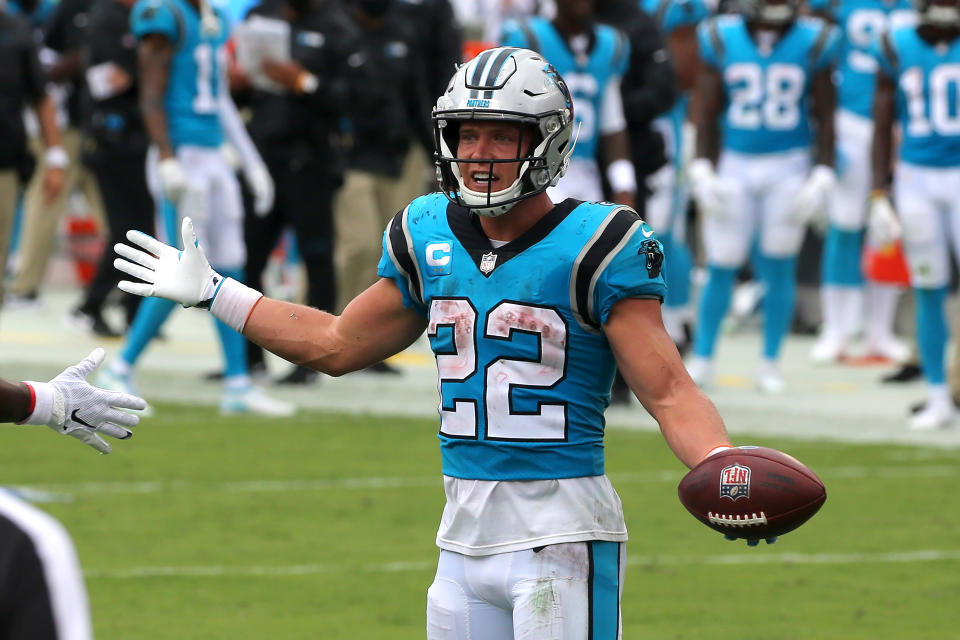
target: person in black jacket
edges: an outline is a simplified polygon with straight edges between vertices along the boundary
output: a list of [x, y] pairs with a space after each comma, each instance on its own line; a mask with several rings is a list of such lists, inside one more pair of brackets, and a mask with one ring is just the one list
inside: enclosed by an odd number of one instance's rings
[[[347, 122], [349, 139], [345, 181], [335, 200], [336, 264], [339, 311], [350, 300], [377, 280], [376, 265], [380, 252], [382, 231], [391, 217], [419, 192], [412, 192], [403, 179], [405, 162], [412, 145], [419, 143], [426, 149], [433, 149], [433, 137], [429, 118], [430, 104], [426, 97], [428, 78], [416, 39], [419, 32], [411, 22], [395, 18], [390, 9], [394, 0], [350, 0], [346, 6], [360, 33], [347, 59], [346, 72], [350, 104]], [[370, 368], [376, 372], [394, 372], [385, 362]]]
[[[291, 59], [285, 62], [266, 60], [262, 66], [266, 76], [284, 88], [280, 93], [251, 88], [248, 104], [253, 114], [247, 127], [277, 187], [273, 209], [263, 217], [251, 215], [245, 216], [245, 239], [247, 247], [247, 276], [251, 286], [262, 287], [262, 273], [284, 227], [289, 225], [295, 230], [298, 251], [306, 269], [307, 283], [306, 304], [324, 310], [333, 311], [336, 301], [334, 266], [333, 197], [342, 180], [343, 165], [339, 122], [347, 107], [347, 87], [341, 76], [346, 63], [347, 43], [355, 40], [357, 30], [336, 0], [268, 0], [252, 10], [250, 14], [290, 22]], [[315, 381], [316, 371], [298, 367], [278, 381], [293, 384]], [[251, 343], [249, 353], [251, 368], [263, 364], [263, 351]]]
[[[135, 0], [97, 0], [90, 11], [90, 24], [84, 48], [87, 66], [86, 100], [82, 109], [84, 135], [82, 159], [96, 177], [109, 227], [107, 243], [96, 274], [79, 305], [72, 313], [72, 319], [101, 336], [119, 335], [103, 318], [104, 305], [122, 275], [112, 267], [114, 256], [109, 248], [124, 238], [129, 229], [153, 234], [154, 206], [146, 181], [145, 167], [148, 140], [140, 114], [138, 99], [136, 41], [130, 31], [129, 14]], [[128, 325], [132, 322], [140, 297], [124, 294], [123, 305]]]
[[[30, 27], [22, 18], [0, 9], [0, 274], [5, 269], [16, 207], [21, 183], [27, 181], [33, 172], [34, 161], [28, 149], [22, 114], [24, 107], [32, 106], [37, 115], [46, 149], [43, 159], [43, 175], [38, 177], [44, 203], [54, 202], [63, 190], [69, 157], [60, 143], [60, 133], [56, 123], [55, 107], [45, 88], [46, 78], [39, 61], [37, 49]], [[0, 277], [0, 305], [3, 299], [3, 279]]]

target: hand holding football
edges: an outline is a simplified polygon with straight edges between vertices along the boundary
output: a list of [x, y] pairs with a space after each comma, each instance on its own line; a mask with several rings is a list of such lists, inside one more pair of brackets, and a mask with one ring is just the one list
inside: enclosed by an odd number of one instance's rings
[[715, 454], [702, 461], [685, 475], [678, 488], [680, 501], [692, 515], [709, 527], [730, 537], [750, 539], [770, 539], [796, 529], [816, 513], [826, 499], [825, 487], [816, 474], [796, 459], [779, 451], [764, 447], [735, 447]]

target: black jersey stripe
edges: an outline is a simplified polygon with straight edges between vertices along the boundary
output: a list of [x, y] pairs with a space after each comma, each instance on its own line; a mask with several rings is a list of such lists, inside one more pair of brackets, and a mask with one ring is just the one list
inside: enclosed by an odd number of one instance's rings
[[389, 226], [387, 247], [391, 259], [395, 266], [408, 280], [409, 292], [414, 299], [423, 305], [422, 282], [417, 263], [413, 253], [412, 241], [407, 226], [407, 220], [408, 206], [394, 216]]
[[627, 207], [619, 207], [610, 213], [581, 251], [574, 264], [571, 275], [571, 304], [574, 315], [583, 327], [594, 332], [600, 332], [600, 319], [594, 313], [592, 296], [596, 281], [599, 276], [623, 245], [642, 224], [641, 218], [634, 210]]

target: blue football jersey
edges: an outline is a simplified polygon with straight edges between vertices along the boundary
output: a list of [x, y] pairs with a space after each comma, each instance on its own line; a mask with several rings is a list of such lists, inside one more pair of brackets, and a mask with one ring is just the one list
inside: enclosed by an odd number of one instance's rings
[[835, 21], [841, 31], [841, 46], [837, 64], [838, 93], [837, 98], [838, 107], [872, 120], [872, 108], [877, 64], [872, 52], [873, 40], [891, 24], [907, 24], [915, 21], [910, 0], [892, 0], [888, 2], [881, 0], [810, 0], [811, 10], [827, 13]]
[[225, 43], [228, 37], [228, 23], [223, 14], [215, 10], [220, 26], [218, 33], [210, 35], [202, 30], [200, 16], [196, 8], [186, 0], [137, 0], [130, 17], [132, 32], [138, 39], [150, 34], [158, 34], [167, 38], [176, 48], [171, 62], [164, 102], [166, 111], [169, 137], [173, 146], [188, 145], [219, 148], [224, 138], [218, 115], [218, 102], [221, 92], [227, 91]]
[[896, 83], [896, 112], [901, 125], [902, 137], [899, 154], [903, 161], [913, 164], [935, 167], [960, 167], [960, 38], [954, 39], [949, 45], [935, 46], [923, 40], [914, 26], [900, 26], [881, 34], [874, 42], [874, 53], [882, 71]]
[[602, 328], [615, 302], [626, 297], [662, 299], [666, 291], [661, 270], [662, 248], [650, 229], [631, 208], [605, 203], [583, 203], [570, 199], [560, 203], [522, 237], [495, 249], [481, 230], [475, 216], [437, 193], [419, 197], [393, 219], [384, 234], [379, 275], [393, 280], [402, 292], [404, 304], [429, 318], [428, 335], [437, 363], [441, 401], [439, 434], [444, 475], [483, 480], [525, 480], [591, 476], [604, 474], [603, 435], [615, 360]]
[[[681, 27], [695, 26], [711, 14], [704, 0], [640, 0], [640, 8], [654, 18], [663, 34], [667, 36]], [[678, 166], [681, 160], [679, 151], [682, 147], [683, 125], [686, 121], [689, 104], [689, 96], [685, 94], [678, 97], [673, 106], [656, 120], [656, 126], [663, 135], [666, 155], [673, 161], [674, 166]]]
[[748, 32], [745, 20], [740, 15], [722, 15], [706, 21], [698, 29], [699, 51], [704, 63], [718, 70], [723, 77], [726, 106], [722, 122], [723, 148], [750, 154], [774, 153], [811, 146], [812, 136], [809, 109], [812, 79], [815, 73], [834, 64], [839, 48], [840, 40], [838, 30], [821, 19], [800, 17], [769, 51], [761, 51]]
[[551, 63], [564, 80], [572, 96], [574, 105], [574, 133], [578, 136], [572, 156], [593, 160], [596, 156], [600, 127], [599, 119], [603, 111], [604, 90], [611, 78], [623, 76], [629, 62], [630, 48], [626, 38], [620, 31], [605, 25], [595, 25], [592, 46], [586, 57], [578, 58], [550, 22], [542, 17], [532, 17], [521, 21], [511, 20], [505, 22], [500, 45], [532, 49], [538, 52]]

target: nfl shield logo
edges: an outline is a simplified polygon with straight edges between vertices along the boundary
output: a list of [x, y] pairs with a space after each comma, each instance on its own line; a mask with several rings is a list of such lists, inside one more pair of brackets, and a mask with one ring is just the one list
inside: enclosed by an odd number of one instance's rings
[[751, 468], [739, 464], [735, 464], [721, 469], [720, 490], [720, 496], [729, 498], [735, 501], [742, 497], [749, 498]]
[[498, 255], [491, 252], [482, 255], [479, 268], [484, 275], [489, 275], [494, 270]]

